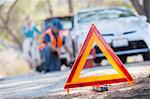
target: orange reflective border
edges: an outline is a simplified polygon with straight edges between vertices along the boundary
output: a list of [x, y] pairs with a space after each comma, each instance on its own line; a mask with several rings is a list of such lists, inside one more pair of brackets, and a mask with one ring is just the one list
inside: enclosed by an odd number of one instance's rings
[[64, 88], [66, 89], [80, 87], [91, 86], [102, 85], [116, 83], [123, 82], [127, 82], [127, 79], [125, 78], [120, 78], [118, 79], [114, 79], [106, 80], [98, 81], [90, 82], [86, 82], [72, 83], [66, 83], [65, 87]]

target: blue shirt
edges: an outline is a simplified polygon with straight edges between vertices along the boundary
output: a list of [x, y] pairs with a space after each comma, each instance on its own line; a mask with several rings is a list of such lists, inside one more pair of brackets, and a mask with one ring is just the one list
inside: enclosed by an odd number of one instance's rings
[[38, 34], [42, 34], [41, 33], [35, 26], [31, 26], [31, 28], [28, 28], [24, 26], [22, 29], [23, 33], [24, 33], [24, 37], [27, 38], [34, 38], [34, 33], [37, 32]]

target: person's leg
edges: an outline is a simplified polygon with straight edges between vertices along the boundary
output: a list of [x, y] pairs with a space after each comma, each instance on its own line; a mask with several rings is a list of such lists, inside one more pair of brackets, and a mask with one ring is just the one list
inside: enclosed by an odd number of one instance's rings
[[59, 56], [53, 55], [53, 62], [52, 67], [53, 65], [53, 71], [59, 71], [60, 69], [61, 63], [60, 62], [60, 58], [57, 57]]
[[25, 58], [28, 63], [30, 68], [32, 69], [33, 68], [32, 65], [32, 60], [30, 54], [30, 39], [25, 39], [23, 45], [23, 53]]
[[43, 63], [44, 67], [43, 67], [45, 72], [49, 72], [50, 70], [51, 62], [50, 61], [51, 55], [51, 51], [49, 47], [47, 45], [44, 49], [43, 47], [42, 53], [43, 61], [44, 65]]
[[31, 53], [32, 55], [32, 59], [36, 68], [37, 64], [38, 66], [39, 57], [40, 59], [39, 51], [37, 46], [37, 42], [34, 38], [34, 40], [32, 40], [32, 47], [31, 51], [32, 49]]

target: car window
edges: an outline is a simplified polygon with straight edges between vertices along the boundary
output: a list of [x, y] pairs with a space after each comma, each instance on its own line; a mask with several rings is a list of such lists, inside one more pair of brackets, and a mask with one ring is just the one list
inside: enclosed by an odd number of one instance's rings
[[[58, 18], [63, 26], [63, 29], [71, 29], [72, 27], [72, 22], [71, 17], [66, 17], [68, 18]], [[49, 19], [45, 21], [45, 29], [47, 29], [52, 26], [52, 20], [54, 19]]]
[[124, 17], [134, 16], [134, 15], [131, 11], [127, 10], [117, 9], [104, 9], [100, 10], [96, 10], [87, 12], [78, 13], [77, 17], [78, 15], [78, 23], [82, 23], [94, 21], [98, 21], [103, 20], [112, 19]]
[[63, 24], [63, 29], [71, 29], [72, 27], [72, 22], [69, 20], [61, 20], [62, 26]]

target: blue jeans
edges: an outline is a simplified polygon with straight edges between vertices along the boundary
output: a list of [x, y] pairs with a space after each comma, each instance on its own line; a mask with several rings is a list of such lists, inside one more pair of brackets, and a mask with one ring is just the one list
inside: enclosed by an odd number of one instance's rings
[[44, 70], [45, 72], [58, 71], [60, 70], [60, 60], [57, 54], [51, 51], [51, 49], [47, 46], [42, 50], [43, 64], [44, 62], [43, 66], [44, 64]]

